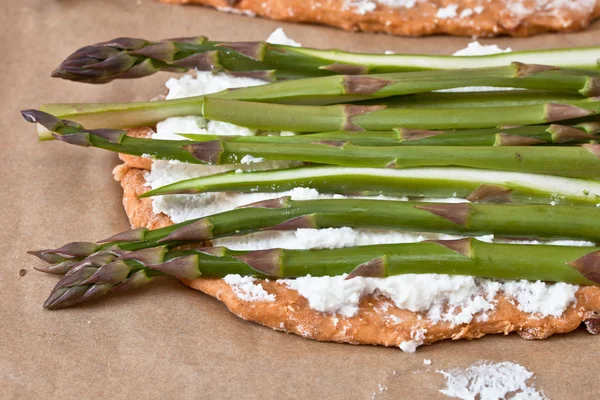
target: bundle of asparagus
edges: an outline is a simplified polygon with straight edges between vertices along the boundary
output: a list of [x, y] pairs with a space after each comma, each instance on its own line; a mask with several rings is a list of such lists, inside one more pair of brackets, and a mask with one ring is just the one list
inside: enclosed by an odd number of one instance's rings
[[[284, 81], [185, 99], [135, 103], [84, 104], [47, 104], [39, 110], [22, 110], [25, 119], [38, 125], [39, 138], [127, 154], [209, 165], [234, 164], [247, 154], [266, 160], [292, 160], [306, 163], [298, 168], [215, 175], [178, 182], [147, 192], [142, 197], [180, 193], [231, 192], [278, 192], [304, 186], [326, 193], [367, 196], [377, 194], [414, 197], [462, 197], [470, 202], [453, 204], [432, 202], [353, 199], [294, 201], [289, 198], [273, 199], [155, 230], [144, 228], [123, 232], [100, 242], [71, 242], [59, 248], [31, 252], [49, 264], [36, 269], [47, 273], [64, 274], [44, 305], [50, 309], [63, 308], [100, 297], [109, 292], [143, 286], [155, 276], [170, 275], [189, 279], [237, 274], [261, 277], [286, 277], [338, 275], [380, 277], [411, 273], [439, 273], [505, 279], [541, 280], [589, 285], [600, 285], [600, 248], [586, 247], [484, 243], [471, 237], [490, 233], [500, 238], [567, 239], [599, 242], [598, 226], [600, 189], [600, 146], [597, 142], [600, 125], [600, 77], [596, 60], [600, 55], [598, 48], [527, 52], [468, 58], [393, 55], [387, 56], [344, 53], [257, 43], [222, 43], [196, 38], [156, 42], [122, 38], [80, 49], [61, 64], [53, 76], [93, 83], [144, 76], [160, 70], [183, 71], [192, 68]], [[219, 247], [205, 247], [214, 239], [269, 230], [347, 227], [455, 234], [472, 238], [320, 250], [266, 250], [241, 252]], [[152, 125], [168, 117], [193, 115], [256, 129], [297, 132], [296, 136], [224, 136], [180, 133], [188, 140], [158, 140], [129, 137], [123, 128]], [[518, 92], [451, 94], [437, 90], [479, 85], [524, 89]], [[182, 250], [181, 245], [202, 247]]]

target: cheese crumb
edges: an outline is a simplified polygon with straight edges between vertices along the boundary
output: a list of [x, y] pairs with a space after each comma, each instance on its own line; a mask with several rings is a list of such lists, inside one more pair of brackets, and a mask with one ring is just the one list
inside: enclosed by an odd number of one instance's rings
[[253, 156], [248, 154], [243, 157], [240, 162], [243, 164], [247, 164], [246, 165], [254, 163], [261, 163], [265, 161], [265, 159], [261, 157], [253, 157]]
[[445, 7], [439, 8], [436, 13], [436, 17], [440, 19], [445, 19], [454, 18], [458, 15], [457, 13], [458, 5], [454, 4], [452, 4]]
[[302, 45], [288, 37], [282, 28], [278, 28], [274, 31], [273, 31], [266, 41], [267, 43], [284, 45], [289, 46], [295, 47], [299, 47]]
[[514, 399], [541, 400], [548, 399], [543, 392], [536, 390], [535, 384], [529, 382], [534, 374], [521, 365], [510, 362], [490, 363], [478, 362], [465, 369], [455, 369], [448, 371], [435, 371], [445, 376], [447, 387], [439, 391], [447, 396], [468, 400], [475, 399], [485, 400]]
[[261, 284], [254, 284], [255, 278], [248, 276], [241, 276], [236, 274], [234, 275], [226, 275], [223, 279], [232, 289], [239, 299], [252, 302], [257, 301], [273, 302], [276, 298], [274, 294], [270, 294], [263, 288]]

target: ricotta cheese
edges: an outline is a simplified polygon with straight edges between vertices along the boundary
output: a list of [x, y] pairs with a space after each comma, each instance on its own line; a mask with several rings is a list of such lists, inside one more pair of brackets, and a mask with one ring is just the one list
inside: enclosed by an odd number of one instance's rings
[[[466, 276], [454, 276], [435, 274], [412, 274], [383, 278], [357, 278], [345, 280], [345, 276], [323, 277], [304, 277], [277, 281], [306, 298], [311, 308], [322, 312], [349, 317], [357, 314], [361, 298], [367, 295], [384, 296], [399, 308], [421, 313], [432, 322], [445, 322], [455, 325], [467, 323], [477, 318], [485, 321], [487, 311], [495, 310], [496, 296], [501, 293], [510, 298], [519, 309], [535, 316], [559, 316], [575, 302], [576, 285], [520, 281], [497, 281]], [[324, 229], [301, 229], [291, 232], [264, 232], [215, 240], [214, 244], [238, 250], [253, 250], [279, 247], [293, 249], [333, 248], [377, 244], [414, 242], [431, 239], [453, 239], [459, 237], [453, 235], [361, 229], [343, 227]], [[295, 200], [345, 197], [340, 195], [321, 194], [311, 188], [297, 188], [283, 193], [208, 193], [196, 195], [167, 195], [153, 198], [154, 213], [165, 213], [176, 223], [228, 210], [250, 203], [283, 196], [290, 196]], [[289, 167], [299, 163], [270, 161], [248, 155], [240, 159], [241, 165], [206, 166], [170, 161], [154, 160], [152, 171], [146, 175], [147, 185], [156, 188], [177, 181], [232, 170], [239, 172]], [[167, 81], [168, 99], [202, 95], [231, 88], [261, 85], [264, 81], [196, 71], [196, 77], [189, 75]], [[176, 133], [236, 135], [256, 135], [258, 131], [216, 121], [208, 121], [200, 116], [170, 118], [157, 124], [157, 130], [153, 135], [154, 139], [185, 139]], [[240, 299], [247, 301], [275, 301], [275, 296], [269, 293], [251, 277], [229, 275], [224, 279]], [[426, 331], [423, 327], [415, 326], [410, 338], [400, 346], [403, 351], [413, 351], [424, 341]], [[484, 46], [474, 42], [454, 55], [490, 54], [505, 51], [495, 46]], [[297, 45], [279, 29], [270, 36], [269, 41], [289, 45]], [[556, 241], [560, 245], [589, 245], [585, 242]], [[457, 202], [465, 200], [453, 198], [435, 201]], [[432, 174], [443, 173], [444, 169], [428, 169]], [[492, 235], [477, 238], [486, 241], [494, 241]], [[579, 187], [562, 187], [566, 190], [581, 191]], [[407, 8], [415, 4], [411, 1], [404, 1]], [[487, 175], [499, 173], [486, 170]], [[546, 185], [557, 184], [551, 180]], [[391, 199], [380, 195], [379, 199]]]
[[543, 400], [547, 398], [543, 392], [536, 389], [532, 379], [534, 374], [521, 365], [510, 362], [491, 363], [487, 362], [478, 362], [465, 369], [453, 369], [449, 371], [435, 371], [445, 376], [447, 387], [439, 391], [446, 396], [467, 400], [477, 399], [484, 400], [516, 399], [529, 400]]

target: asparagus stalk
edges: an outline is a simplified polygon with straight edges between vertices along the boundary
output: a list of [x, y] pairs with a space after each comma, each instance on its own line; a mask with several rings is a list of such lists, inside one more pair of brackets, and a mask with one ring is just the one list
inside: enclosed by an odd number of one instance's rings
[[[202, 242], [218, 238], [267, 230], [294, 230], [298, 228], [310, 228], [315, 229], [343, 227], [405, 230], [409, 231], [475, 235], [493, 234], [497, 237], [515, 238], [570, 239], [600, 242], [600, 234], [597, 230], [596, 218], [600, 218], [600, 209], [581, 206], [514, 205], [463, 203], [456, 204], [357, 199], [326, 199], [303, 201], [293, 201], [288, 196], [251, 204], [243, 207], [151, 231], [144, 229], [123, 232], [96, 244], [90, 244], [86, 254], [81, 242], [70, 243], [58, 248], [31, 253], [46, 261], [50, 258], [59, 257], [59, 263], [35, 268], [43, 272], [62, 274], [85, 263], [101, 265], [109, 263], [129, 252], [115, 249], [137, 250], [162, 245], [170, 248], [183, 243]], [[83, 260], [63, 257], [89, 256]]]
[[573, 127], [566, 125], [551, 124], [521, 127], [439, 131], [397, 128], [392, 131], [346, 131], [328, 132], [288, 136], [238, 136], [191, 134], [180, 133], [179, 135], [196, 142], [206, 142], [215, 140], [237, 143], [293, 145], [298, 144], [309, 144], [317, 142], [341, 141], [364, 146], [507, 146], [515, 146], [553, 144], [575, 144], [588, 143], [599, 138], [588, 132], [589, 126]]
[[[550, 175], [580, 178], [597, 178], [600, 174], [600, 144], [586, 144], [581, 147], [535, 147], [531, 146], [501, 147], [496, 148], [479, 146], [472, 147], [434, 146], [407, 147], [401, 146], [363, 146], [341, 141], [329, 141], [304, 144], [298, 142], [292, 146], [281, 143], [240, 143], [224, 141], [194, 142], [185, 147], [190, 153], [202, 163], [211, 165], [234, 164], [248, 154], [268, 160], [294, 160], [322, 164], [352, 167], [381, 168], [450, 167], [452, 166]], [[504, 139], [530, 144], [529, 138], [520, 138], [512, 136]]]
[[[384, 104], [367, 106], [363, 105], [343, 104], [324, 106], [306, 106], [260, 103], [223, 99], [212, 97], [204, 97], [201, 102], [185, 99], [175, 100], [167, 106], [156, 106], [155, 102], [122, 104], [55, 105], [42, 106], [42, 110], [63, 119], [67, 119], [83, 125], [89, 129], [106, 128], [116, 129], [137, 126], [150, 126], [169, 117], [189, 115], [200, 115], [210, 120], [227, 122], [242, 126], [273, 131], [318, 132], [344, 130], [356, 131], [371, 130], [388, 130], [398, 127], [410, 129], [465, 129], [490, 128], [505, 125], [529, 125], [540, 124], [590, 116], [600, 114], [600, 97], [581, 100], [567, 101], [559, 104], [551, 103], [504, 107], [458, 108], [402, 108], [388, 107]], [[41, 133], [41, 138], [48, 139], [49, 135]]]
[[[156, 269], [145, 268], [144, 263], [160, 260], [155, 256], [157, 251], [166, 252], [165, 248], [144, 249], [134, 253], [136, 259], [132, 260], [124, 256], [113, 261], [105, 264], [86, 261], [68, 271], [59, 281], [44, 304], [44, 308], [53, 309], [66, 308], [80, 303], [97, 299], [110, 292], [135, 289], [147, 284], [156, 276], [164, 276], [165, 274]], [[165, 259], [161, 256], [160, 261]]]
[[[40, 106], [42, 110], [64, 119], [73, 118], [83, 119], [88, 127], [91, 120], [95, 120], [94, 126], [98, 128], [106, 127], [101, 123], [113, 124], [117, 121], [117, 127], [126, 127], [150, 121], [156, 122], [171, 116], [180, 116], [200, 114], [203, 96], [189, 98], [161, 101], [129, 103], [86, 104], [47, 104]], [[386, 100], [386, 105], [391, 108], [402, 107], [447, 108], [500, 107], [569, 102], [582, 99], [579, 95], [560, 93], [549, 93], [534, 91], [519, 91], [517, 95], [506, 92], [444, 93], [424, 93], [408, 96], [394, 96]], [[46, 129], [40, 126], [40, 138], [45, 141], [53, 138]], [[230, 92], [243, 101], [243, 95], [248, 88], [243, 88]], [[363, 105], [376, 105], [382, 100], [377, 99], [359, 103]], [[128, 122], [120, 122], [124, 117]], [[227, 90], [224, 94], [228, 95]], [[219, 96], [214, 94], [210, 96]]]
[[[565, 101], [580, 100], [581, 96], [577, 94], [547, 91], [527, 90], [501, 90], [493, 91], [439, 92], [430, 92], [401, 96], [393, 96], [385, 99], [385, 103], [388, 107], [417, 108], [457, 108], [480, 107], [499, 107], [529, 105], [544, 103], [560, 103]], [[355, 102], [353, 104], [366, 105], [376, 105], [382, 102], [378, 99]]]
[[91, 83], [105, 83], [115, 79], [123, 79], [143, 77], [162, 70], [167, 71], [183, 72], [192, 69], [211, 71], [225, 71], [267, 79], [280, 79], [338, 74], [366, 74], [425, 70], [504, 66], [514, 61], [536, 64], [549, 64], [572, 68], [599, 70], [600, 47], [526, 51], [483, 56], [462, 57], [400, 54], [387, 55], [343, 52], [339, 50], [325, 50], [279, 45], [262, 42], [224, 42], [210, 41], [204, 37], [183, 38], [157, 41], [123, 37], [81, 48], [72, 54], [52, 73], [53, 77]]
[[[217, 137], [208, 135], [186, 135], [197, 141], [154, 140], [127, 136], [125, 131], [109, 129], [87, 130], [72, 121], [62, 120], [37, 110], [21, 111], [26, 120], [39, 123], [52, 132], [54, 137], [64, 142], [86, 147], [91, 146], [111, 151], [139, 156], [148, 154], [157, 158], [204, 164], [220, 164], [235, 163], [249, 153], [270, 159], [287, 159], [339, 165], [360, 166], [402, 167], [423, 165], [457, 165], [528, 172], [538, 172], [578, 177], [593, 176], [597, 171], [597, 145], [589, 145], [583, 148], [540, 148], [535, 150], [519, 147], [495, 151], [481, 147], [453, 150], [450, 146], [525, 146], [552, 143], [579, 143], [594, 140], [594, 136], [572, 127], [557, 125], [528, 127], [508, 129], [490, 129], [452, 132], [397, 129], [389, 132], [335, 132], [285, 137], [221, 137], [217, 140], [206, 140]], [[398, 145], [413, 145], [434, 146], [415, 149], [398, 149]], [[561, 161], [565, 161], [568, 167], [563, 167]]]
[[169, 240], [169, 243], [163, 243], [163, 239], [175, 231], [196, 221], [195, 219], [153, 230], [142, 228], [121, 232], [106, 239], [95, 242], [72, 242], [55, 249], [46, 249], [27, 252], [50, 264], [35, 267], [38, 271], [62, 275], [83, 263], [106, 264], [129, 252], [162, 245], [171, 248], [190, 243], [186, 241]]
[[460, 168], [436, 168], [390, 169], [334, 167], [303, 167], [288, 169], [239, 173], [232, 172], [185, 180], [161, 187], [142, 194], [140, 198], [169, 194], [187, 194], [213, 192], [280, 192], [299, 187], [315, 188], [322, 193], [332, 193], [354, 195], [380, 195], [440, 198], [456, 197], [478, 202], [506, 202], [537, 203], [557, 205], [593, 205], [600, 204], [600, 183], [596, 181], [550, 176]]
[[227, 90], [207, 96], [224, 99], [284, 104], [321, 105], [341, 103], [370, 99], [377, 99], [463, 87], [467, 85], [501, 87], [541, 90], [558, 93], [571, 94], [579, 94], [586, 97], [600, 96], [600, 73], [574, 73], [550, 66], [513, 63], [508, 66], [501, 67], [466, 69], [468, 70], [427, 71], [366, 75], [345, 75], [284, 81], [232, 90]]
[[[206, 119], [227, 122], [246, 127], [275, 131], [290, 130], [296, 132], [318, 132], [340, 130], [360, 131], [367, 130], [387, 130], [399, 127], [410, 129], [465, 129], [490, 128], [505, 125], [532, 125], [567, 120], [600, 114], [600, 98], [594, 98], [557, 104], [552, 103], [505, 107], [459, 108], [436, 109], [430, 108], [388, 108], [384, 105], [363, 106], [351, 105], [303, 106], [257, 103], [234, 101], [205, 97], [202, 114]], [[154, 123], [158, 121], [145, 121], [142, 125]], [[75, 121], [84, 122], [77, 115]]]
[[138, 272], [149, 275], [151, 271], [188, 279], [203, 277], [221, 277], [231, 274], [249, 275], [263, 277], [289, 278], [307, 276], [333, 276], [347, 274], [347, 278], [362, 277], [382, 278], [396, 275], [434, 273], [474, 276], [501, 279], [517, 279], [538, 280], [588, 285], [600, 285], [599, 252], [597, 247], [578, 247], [534, 245], [491, 244], [468, 238], [467, 239], [400, 244], [363, 246], [349, 248], [318, 250], [296, 250], [274, 249], [245, 252], [233, 251], [223, 248], [212, 248], [170, 251], [160, 247], [129, 253], [126, 257], [100, 267], [87, 267], [74, 270], [59, 281], [44, 306], [50, 309], [64, 308], [99, 297], [130, 282], [134, 263], [143, 266]]

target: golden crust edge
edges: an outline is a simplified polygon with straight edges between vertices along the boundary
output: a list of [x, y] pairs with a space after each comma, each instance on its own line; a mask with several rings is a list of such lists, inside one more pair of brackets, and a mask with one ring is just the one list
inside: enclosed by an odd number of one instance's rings
[[[596, 7], [589, 12], [574, 9], [550, 10], [546, 12], [533, 12], [524, 17], [511, 16], [505, 9], [505, 4], [488, 3], [481, 14], [474, 13], [465, 19], [459, 15], [448, 18], [437, 18], [436, 13], [442, 7], [434, 3], [418, 3], [412, 8], [394, 8], [379, 4], [376, 10], [360, 15], [345, 7], [343, 0], [333, 0], [325, 2], [314, 2], [295, 0], [241, 0], [233, 2], [229, 0], [160, 0], [166, 3], [177, 4], [195, 4], [213, 7], [225, 11], [234, 10], [276, 20], [307, 23], [312, 23], [337, 27], [347, 31], [377, 32], [403, 36], [421, 36], [437, 34], [447, 34], [457, 36], [474, 36], [489, 37], [503, 35], [522, 37], [553, 31], [560, 32], [570, 32], [585, 29], [594, 20], [600, 17], [600, 0], [596, 0]], [[456, 2], [459, 10], [472, 9], [481, 4], [471, 0], [461, 0]]]
[[[555, 334], [573, 331], [583, 322], [600, 312], [600, 287], [581, 287], [576, 294], [577, 302], [565, 311], [562, 316], [538, 318], [519, 310], [511, 300], [500, 294], [496, 298], [497, 302], [493, 311], [488, 312], [488, 318], [485, 322], [476, 317], [469, 323], [453, 326], [449, 322], [434, 323], [426, 318], [425, 314], [397, 308], [391, 300], [382, 296], [364, 296], [361, 300], [358, 313], [352, 318], [320, 312], [310, 308], [307, 300], [291, 289], [276, 281], [256, 280], [255, 284], [260, 285], [269, 293], [275, 296], [275, 301], [246, 301], [238, 297], [233, 288], [221, 279], [181, 280], [185, 285], [219, 299], [236, 316], [274, 329], [321, 341], [331, 341], [355, 344], [372, 344], [388, 346], [397, 346], [410, 341], [427, 344], [446, 339], [475, 339], [487, 334], [516, 332], [525, 339], [543, 339]], [[123, 186], [123, 204], [132, 228], [145, 227], [156, 229], [173, 223], [167, 215], [153, 213], [152, 199], [136, 197], [149, 189], [145, 185], [145, 169], [131, 167], [140, 161], [125, 156], [127, 163], [115, 168], [115, 177]], [[146, 129], [129, 133], [138, 136], [148, 135], [152, 130]]]

